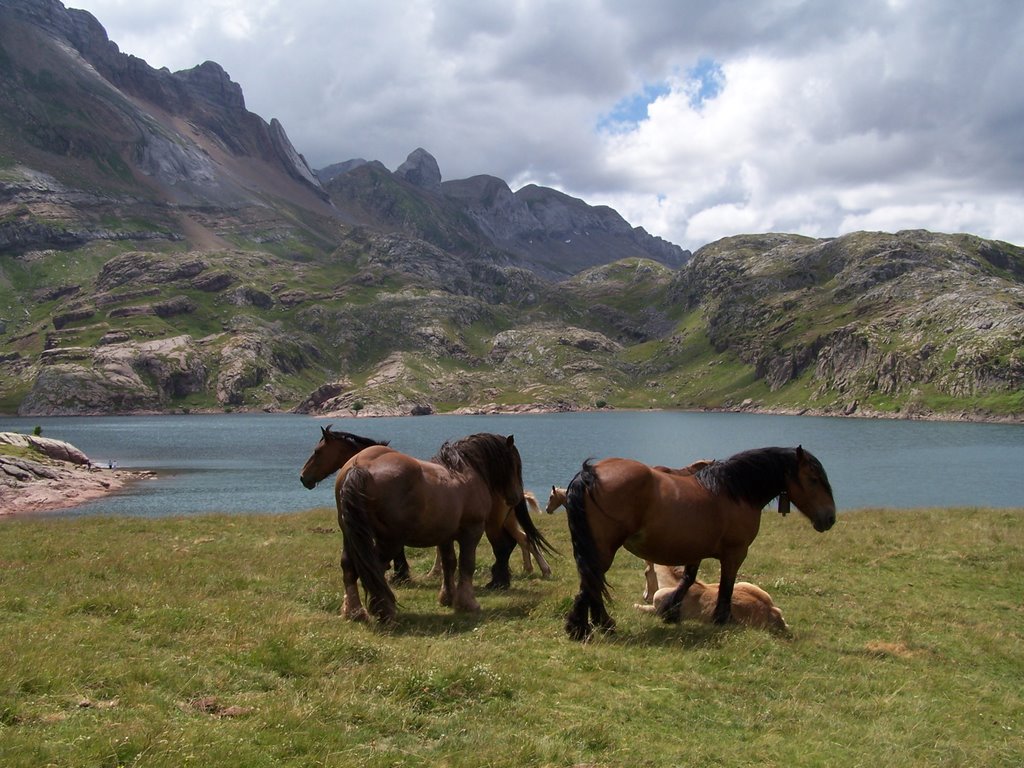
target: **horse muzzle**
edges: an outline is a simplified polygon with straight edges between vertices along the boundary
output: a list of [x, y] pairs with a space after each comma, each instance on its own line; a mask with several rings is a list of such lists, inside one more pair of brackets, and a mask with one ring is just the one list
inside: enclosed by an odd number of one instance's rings
[[832, 528], [836, 521], [836, 512], [833, 507], [832, 509], [820, 512], [813, 521], [813, 528], [819, 532], [825, 532]]
[[300, 475], [300, 481], [304, 487], [310, 490], [314, 489], [318, 485], [317, 481], [304, 477]]

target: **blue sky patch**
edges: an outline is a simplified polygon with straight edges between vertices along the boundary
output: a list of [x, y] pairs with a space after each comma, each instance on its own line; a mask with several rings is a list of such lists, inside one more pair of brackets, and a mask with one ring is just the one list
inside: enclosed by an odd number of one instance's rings
[[[645, 83], [642, 89], [623, 98], [607, 113], [600, 116], [597, 123], [598, 130], [612, 132], [626, 132], [634, 130], [639, 124], [648, 119], [648, 107], [659, 98], [669, 95], [672, 89], [669, 80], [651, 83]], [[686, 70], [686, 91], [689, 96], [689, 104], [693, 109], [700, 110], [704, 104], [718, 96], [725, 86], [725, 76], [720, 63], [710, 57], [701, 57], [694, 66]]]
[[692, 88], [689, 101], [690, 105], [695, 109], [701, 109], [706, 102], [715, 98], [720, 94], [725, 84], [725, 76], [720, 64], [712, 58], [700, 58], [696, 65], [687, 71], [687, 79]]
[[598, 122], [598, 128], [604, 130], [630, 130], [648, 118], [648, 106], [659, 98], [670, 93], [671, 89], [668, 81], [645, 84], [641, 91], [631, 94], [618, 102], [609, 113], [601, 116]]

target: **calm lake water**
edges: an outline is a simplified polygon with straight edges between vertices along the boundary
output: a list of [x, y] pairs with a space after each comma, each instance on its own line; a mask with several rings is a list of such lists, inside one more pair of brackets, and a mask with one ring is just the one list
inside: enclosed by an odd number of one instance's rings
[[[1024, 427], [1011, 425], [925, 422], [654, 411], [527, 415], [402, 417], [332, 420], [336, 428], [388, 441], [398, 450], [427, 460], [444, 441], [479, 432], [514, 434], [524, 462], [524, 482], [543, 502], [552, 484], [564, 486], [587, 457], [624, 456], [655, 464], [682, 466], [701, 458], [724, 458], [751, 447], [803, 445], [821, 460], [829, 475], [840, 511], [865, 507], [973, 506], [1024, 507]], [[281, 513], [334, 505], [330, 479], [310, 492], [300, 485], [297, 474], [319, 439], [321, 426], [331, 421], [295, 415], [244, 414], [203, 416], [0, 418], [0, 431], [30, 432], [38, 424], [46, 437], [68, 441], [87, 453], [97, 463], [156, 470], [160, 477], [133, 485], [131, 490], [51, 515], [99, 514], [153, 516], [210, 513]]]

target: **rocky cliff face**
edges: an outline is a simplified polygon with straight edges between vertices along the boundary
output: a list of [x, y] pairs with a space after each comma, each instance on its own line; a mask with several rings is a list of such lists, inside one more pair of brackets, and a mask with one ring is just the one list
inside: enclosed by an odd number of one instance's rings
[[927, 399], [946, 398], [952, 401], [1018, 400], [1024, 384], [1024, 290], [1017, 275], [1024, 264], [1023, 249], [964, 235], [945, 235], [918, 231], [895, 233], [859, 233], [824, 241], [781, 235], [731, 237], [700, 250], [674, 280], [673, 295], [691, 309], [700, 307], [706, 318], [708, 339], [718, 353], [732, 354], [755, 371], [773, 393], [783, 391], [798, 382], [817, 400], [829, 400], [852, 413], [859, 403], [922, 410]]
[[428, 240], [439, 247], [471, 254], [485, 248], [504, 255], [507, 260], [551, 279], [562, 279], [594, 266], [626, 258], [649, 258], [676, 268], [686, 262], [689, 252], [628, 224], [616, 211], [604, 206], [593, 206], [552, 189], [530, 185], [514, 193], [502, 179], [485, 175], [443, 182], [436, 159], [420, 147], [391, 175], [381, 164], [350, 161], [320, 173], [331, 178], [327, 189], [338, 208], [358, 211], [358, 220], [367, 225], [387, 228]]
[[181, 72], [157, 71], [138, 58], [122, 54], [91, 13], [66, 8], [56, 0], [6, 0], [0, 10], [0, 45], [5, 53], [0, 59], [0, 116], [8, 156], [23, 158], [31, 171], [46, 174], [66, 184], [87, 174], [92, 190], [104, 189], [104, 196], [121, 191], [133, 196], [124, 202], [137, 206], [146, 201], [186, 204], [246, 205], [261, 201], [281, 185], [278, 197], [307, 196], [323, 205], [327, 198], [314, 174], [291, 144], [281, 124], [268, 124], [246, 109], [241, 89], [218, 64], [211, 61]]

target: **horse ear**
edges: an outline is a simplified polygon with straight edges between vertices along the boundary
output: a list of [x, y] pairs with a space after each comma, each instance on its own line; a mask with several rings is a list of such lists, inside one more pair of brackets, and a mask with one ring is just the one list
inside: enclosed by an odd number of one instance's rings
[[802, 447], [802, 445], [798, 445], [796, 449], [796, 458], [798, 462], [803, 462], [805, 459], [805, 453]]
[[556, 486], [554, 485], [552, 485], [551, 489], [553, 494], [556, 490]]
[[510, 434], [507, 438], [507, 446], [509, 447], [513, 447], [514, 445], [514, 436]]
[[331, 425], [327, 425], [326, 427], [322, 426], [321, 428], [323, 437], [327, 437], [330, 430]]

